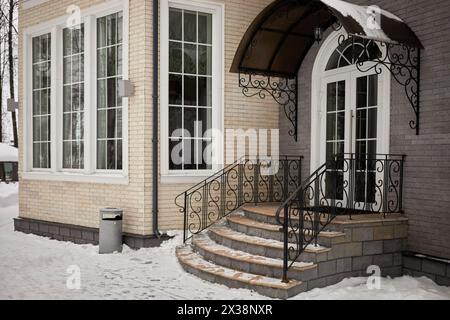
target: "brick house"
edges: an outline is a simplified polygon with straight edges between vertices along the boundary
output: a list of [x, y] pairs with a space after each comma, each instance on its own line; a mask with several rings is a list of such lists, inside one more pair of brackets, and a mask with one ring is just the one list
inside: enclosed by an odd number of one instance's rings
[[[450, 71], [448, 37], [450, 5], [447, 1], [402, 1], [274, 0], [208, 0], [132, 0], [23, 0], [19, 12], [19, 68], [20, 138], [24, 147], [19, 150], [20, 216], [15, 222], [16, 230], [79, 243], [98, 243], [99, 209], [114, 206], [124, 210], [124, 242], [134, 248], [152, 246], [161, 241], [161, 230], [185, 229], [185, 241], [194, 236], [191, 242], [176, 251], [181, 264], [187, 270], [212, 281], [253, 289], [270, 296], [283, 298], [311, 288], [329, 285], [349, 276], [364, 275], [369, 265], [380, 265], [383, 275], [427, 275], [440, 284], [450, 285], [450, 221], [447, 208], [450, 177], [448, 171], [450, 110], [447, 106]], [[279, 157], [248, 157], [226, 161], [235, 152], [234, 137], [216, 135], [231, 129], [279, 132]], [[259, 135], [259, 149], [273, 146]], [[277, 170], [264, 173], [276, 163]]]

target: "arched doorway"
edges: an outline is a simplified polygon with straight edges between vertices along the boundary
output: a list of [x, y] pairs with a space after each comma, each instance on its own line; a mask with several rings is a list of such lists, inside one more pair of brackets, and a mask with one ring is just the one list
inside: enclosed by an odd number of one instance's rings
[[[381, 54], [380, 48], [374, 43], [346, 37], [345, 32], [334, 32], [326, 40], [318, 53], [314, 66], [312, 76], [312, 88], [311, 157], [311, 173], [335, 156], [352, 157], [368, 160], [358, 162], [354, 175], [356, 186], [355, 202], [365, 204], [377, 201], [375, 188], [377, 177], [376, 163], [369, 159], [377, 159], [377, 154], [389, 154], [390, 76], [389, 72], [377, 73], [375, 67], [371, 72], [365, 73], [360, 72], [356, 65], [357, 61], [363, 61], [367, 64], [377, 56]], [[337, 193], [337, 199], [343, 199], [349, 174], [343, 164], [329, 169], [329, 175], [325, 183], [342, 186]]]

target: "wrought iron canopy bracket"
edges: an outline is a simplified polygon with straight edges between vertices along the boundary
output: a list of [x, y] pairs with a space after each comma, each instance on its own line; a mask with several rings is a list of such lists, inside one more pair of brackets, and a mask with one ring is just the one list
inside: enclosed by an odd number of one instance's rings
[[286, 116], [292, 127], [288, 132], [290, 136], [294, 137], [296, 142], [298, 139], [298, 76], [290, 77], [260, 75], [252, 72], [244, 73], [240, 72], [239, 75], [239, 87], [242, 88], [242, 93], [247, 97], [254, 97], [256, 96], [264, 100], [267, 96], [271, 96], [283, 109]]
[[404, 44], [390, 43], [362, 38], [355, 35], [342, 35], [339, 39], [339, 45], [348, 39], [353, 39], [360, 38], [364, 43], [364, 47], [369, 51], [371, 46], [377, 45], [380, 51], [377, 57], [369, 61], [362, 59], [368, 56], [363, 53], [358, 57], [355, 56], [356, 66], [359, 71], [364, 73], [371, 72], [375, 72], [380, 75], [383, 70], [383, 66], [388, 70], [399, 85], [404, 87], [405, 93], [414, 113], [415, 118], [409, 122], [410, 129], [416, 130], [416, 135], [420, 134], [420, 76], [421, 48], [417, 47], [411, 47]]

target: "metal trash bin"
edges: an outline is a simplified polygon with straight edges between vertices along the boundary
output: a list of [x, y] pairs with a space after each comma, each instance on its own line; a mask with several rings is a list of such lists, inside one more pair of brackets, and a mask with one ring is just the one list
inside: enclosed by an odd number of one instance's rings
[[99, 242], [99, 254], [107, 254], [117, 252], [122, 252], [122, 232], [123, 210], [115, 208], [106, 208], [100, 210], [100, 219]]

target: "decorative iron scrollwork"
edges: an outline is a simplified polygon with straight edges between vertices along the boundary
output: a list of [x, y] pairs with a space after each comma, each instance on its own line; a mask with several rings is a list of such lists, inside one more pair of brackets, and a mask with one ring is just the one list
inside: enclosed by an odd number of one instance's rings
[[[356, 59], [356, 66], [359, 71], [365, 73], [373, 71], [380, 75], [383, 70], [383, 66], [391, 73], [396, 82], [404, 88], [408, 100], [414, 112], [415, 118], [409, 122], [409, 126], [416, 131], [416, 134], [419, 135], [420, 123], [420, 71], [421, 49], [401, 44], [390, 43], [362, 38], [355, 35], [350, 35], [346, 36], [342, 35], [339, 39], [340, 44], [347, 40], [358, 39], [358, 42], [363, 42], [367, 54], [361, 55]], [[372, 57], [369, 61], [361, 58], [368, 56], [368, 52], [377, 46], [379, 50], [378, 56]], [[357, 42], [353, 41], [354, 45]]]
[[239, 73], [239, 85], [242, 89], [242, 93], [247, 97], [252, 97], [257, 96], [261, 99], [265, 99], [269, 94], [279, 105], [283, 107], [286, 117], [293, 127], [289, 131], [289, 135], [293, 137], [297, 142], [298, 136], [298, 89], [298, 77], [289, 78], [270, 76], [264, 76], [251, 73]]

